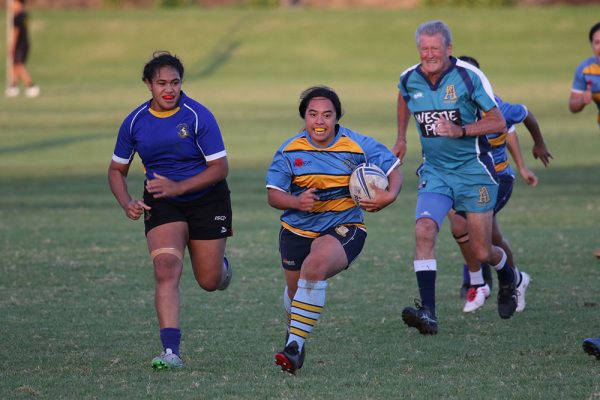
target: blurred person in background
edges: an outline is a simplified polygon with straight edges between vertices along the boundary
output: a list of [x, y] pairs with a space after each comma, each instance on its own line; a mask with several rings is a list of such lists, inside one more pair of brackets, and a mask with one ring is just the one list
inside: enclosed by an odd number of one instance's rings
[[6, 97], [17, 97], [20, 93], [19, 82], [22, 82], [25, 88], [25, 96], [31, 98], [39, 96], [40, 92], [40, 88], [35, 85], [29, 72], [26, 67], [26, 63], [28, 58], [30, 48], [29, 29], [28, 30], [29, 18], [25, 6], [25, 0], [12, 0], [13, 24], [9, 39], [9, 51], [12, 58], [12, 66], [11, 81], [9, 86], [5, 92]]
[[[569, 102], [569, 108], [572, 113], [577, 113], [583, 110], [589, 104], [593, 101], [598, 109], [597, 122], [600, 128], [600, 21], [591, 27], [588, 36], [593, 55], [587, 58], [580, 63], [575, 71]], [[597, 258], [600, 258], [600, 247], [593, 252]]]
[[[575, 71], [569, 102], [569, 108], [572, 113], [577, 113], [583, 110], [589, 104], [593, 101], [598, 109], [597, 122], [600, 128], [600, 21], [591, 27], [588, 36], [593, 55], [587, 58], [580, 63]], [[600, 359], [600, 338], [588, 338], [583, 341], [583, 348], [585, 352]], [[600, 247], [593, 252], [597, 258], [600, 258]]]

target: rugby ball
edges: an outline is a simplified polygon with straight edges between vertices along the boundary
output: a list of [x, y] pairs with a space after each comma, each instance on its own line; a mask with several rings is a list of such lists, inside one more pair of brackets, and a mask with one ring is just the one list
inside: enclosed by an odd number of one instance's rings
[[360, 200], [365, 199], [372, 199], [375, 195], [375, 188], [386, 189], [388, 186], [388, 180], [385, 174], [377, 165], [369, 163], [364, 163], [357, 166], [351, 174], [349, 182], [349, 188], [350, 194], [355, 203], [359, 205]]

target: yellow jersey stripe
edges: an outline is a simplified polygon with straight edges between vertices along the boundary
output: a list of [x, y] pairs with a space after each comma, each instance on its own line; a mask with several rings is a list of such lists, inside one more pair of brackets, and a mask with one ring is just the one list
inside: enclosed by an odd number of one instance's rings
[[344, 211], [357, 206], [356, 204], [351, 198], [347, 197], [345, 198], [325, 201], [321, 202], [316, 200], [314, 208], [311, 212], [339, 211]]
[[[320, 236], [319, 232], [308, 231], [299, 229], [292, 226], [283, 221], [280, 221], [283, 228], [284, 228], [292, 232], [301, 236], [312, 238], [316, 238]], [[342, 224], [345, 226], [354, 226], [358, 227], [358, 228], [366, 231], [366, 225], [362, 223], [356, 223], [354, 224]]]
[[500, 135], [494, 138], [488, 138], [488, 140], [491, 146], [494, 147], [498, 147], [504, 144], [506, 141], [507, 136], [508, 132], [505, 132]]
[[308, 231], [299, 229], [292, 226], [281, 220], [281, 224], [284, 228], [289, 230], [301, 236], [312, 238], [315, 238], [319, 236], [319, 232]]
[[583, 69], [583, 74], [600, 75], [600, 66], [597, 64], [591, 64]]
[[350, 177], [347, 175], [340, 176], [319, 174], [310, 174], [312, 175], [294, 176], [292, 182], [292, 183], [300, 187], [323, 189], [327, 189], [335, 187], [341, 187], [348, 186]]
[[500, 172], [504, 170], [508, 167], [509, 163], [508, 161], [505, 161], [498, 163], [494, 165], [494, 168], [496, 172]]
[[359, 146], [352, 140], [345, 136], [341, 136], [335, 144], [330, 147], [326, 148], [318, 148], [310, 144], [310, 143], [306, 137], [297, 138], [287, 145], [283, 150], [284, 152], [295, 151], [313, 151], [336, 152], [342, 152], [363, 153], [363, 149]]

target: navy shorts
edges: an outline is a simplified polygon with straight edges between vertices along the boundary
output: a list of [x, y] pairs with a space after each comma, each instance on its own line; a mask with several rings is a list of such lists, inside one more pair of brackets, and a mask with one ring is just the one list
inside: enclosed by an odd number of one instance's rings
[[496, 204], [494, 208], [494, 215], [496, 215], [508, 202], [512, 194], [515, 178], [511, 175], [506, 174], [502, 175], [498, 175], [499, 186], [498, 191]]
[[225, 180], [216, 185], [213, 190], [201, 198], [185, 202], [178, 202], [164, 198], [156, 199], [145, 190], [144, 195], [144, 202], [152, 209], [144, 212], [145, 231], [146, 236], [151, 229], [161, 225], [173, 222], [188, 222], [189, 240], [213, 240], [232, 236], [232, 212], [229, 188]]
[[[283, 268], [290, 271], [299, 271], [305, 259], [310, 252], [311, 244], [315, 238], [300, 236], [283, 227], [280, 229], [279, 242], [279, 248]], [[343, 247], [348, 260], [348, 267], [361, 252], [367, 236], [367, 232], [359, 227], [352, 225], [342, 225], [330, 228], [320, 234], [319, 236], [330, 235], [337, 239]]]

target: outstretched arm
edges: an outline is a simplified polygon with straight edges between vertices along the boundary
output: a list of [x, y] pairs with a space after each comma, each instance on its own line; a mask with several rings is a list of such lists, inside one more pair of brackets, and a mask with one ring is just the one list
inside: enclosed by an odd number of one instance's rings
[[585, 106], [591, 103], [592, 99], [591, 87], [592, 85], [589, 80], [586, 84], [586, 90], [583, 92], [573, 92], [572, 90], [569, 100], [569, 108], [572, 113], [577, 113], [583, 110]]
[[403, 164], [403, 162], [407, 148], [407, 144], [406, 137], [407, 129], [410, 117], [410, 112], [406, 103], [402, 95], [399, 91], [397, 102], [397, 139], [395, 144], [392, 149], [392, 153], [398, 157]]
[[529, 169], [525, 163], [520, 147], [519, 141], [515, 131], [507, 133], [507, 147], [515, 163], [521, 177], [525, 180], [528, 185], [535, 187], [538, 183], [538, 179], [536, 175]]
[[534, 142], [532, 150], [533, 157], [540, 160], [546, 168], [553, 157], [548, 151], [544, 140], [538, 123], [532, 112], [528, 110], [527, 116], [523, 122], [530, 134]]

